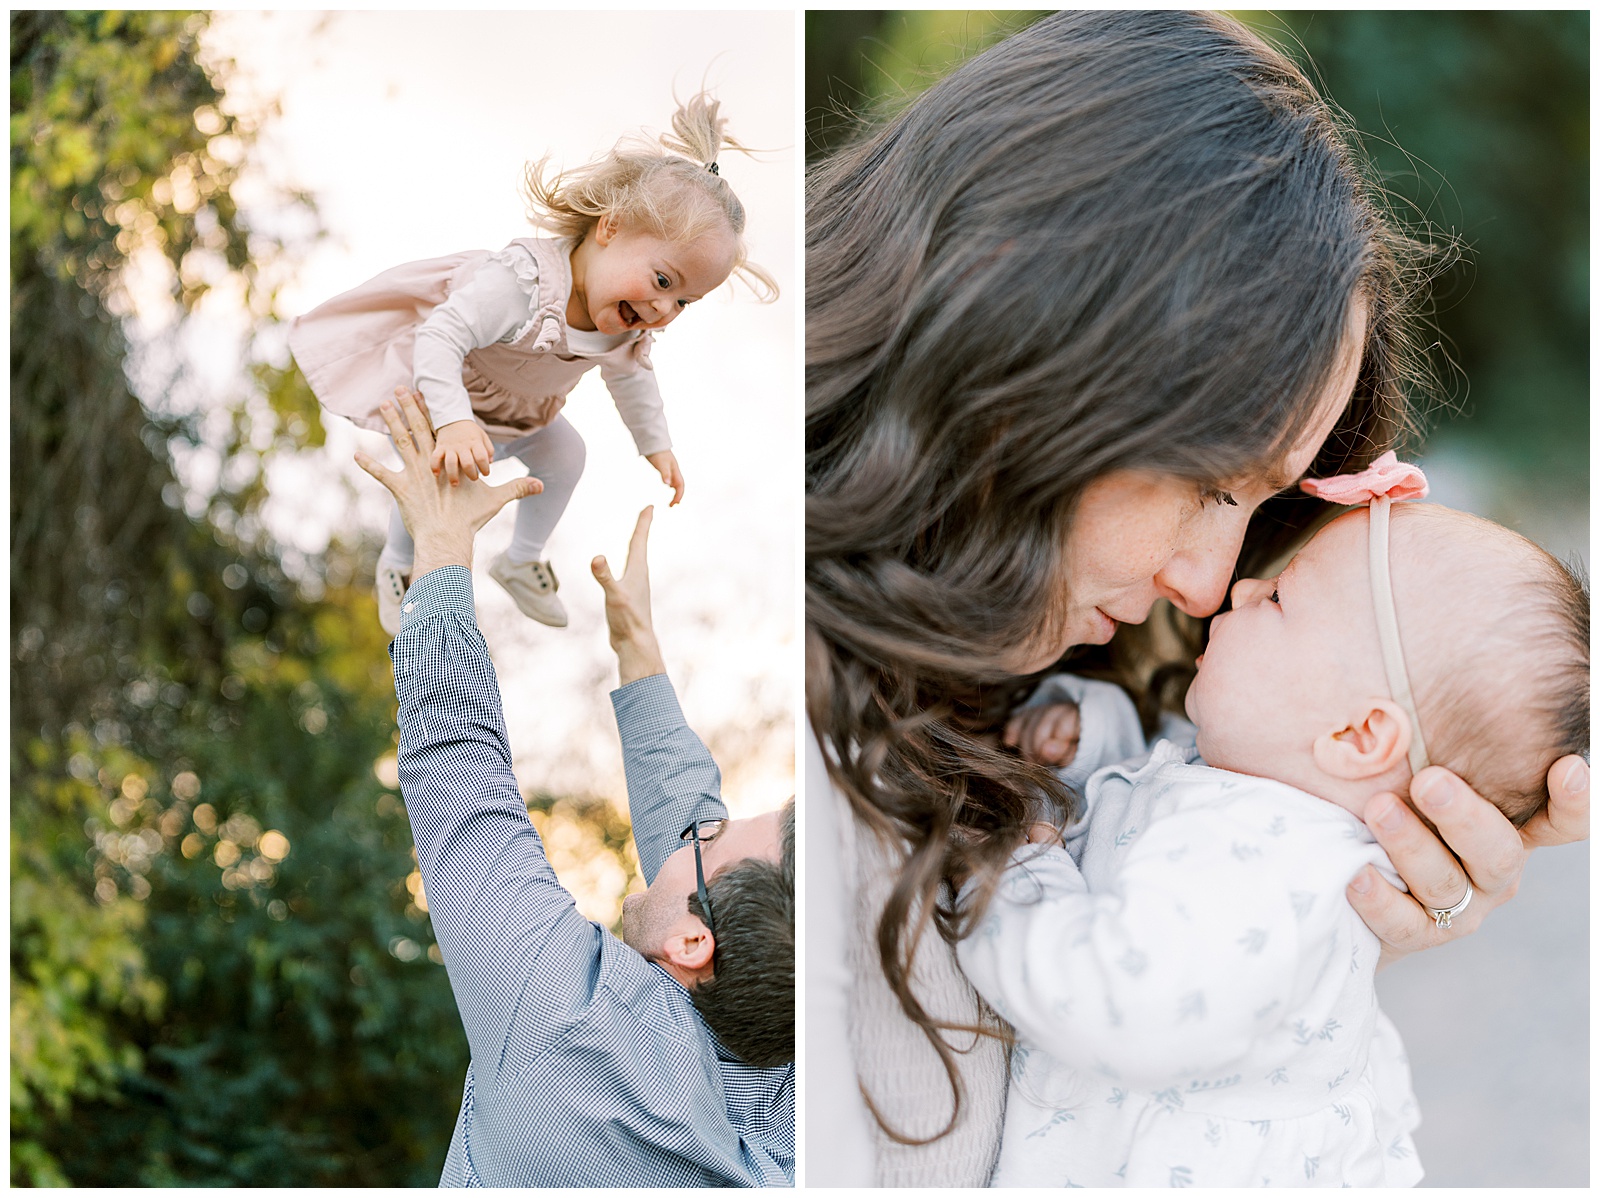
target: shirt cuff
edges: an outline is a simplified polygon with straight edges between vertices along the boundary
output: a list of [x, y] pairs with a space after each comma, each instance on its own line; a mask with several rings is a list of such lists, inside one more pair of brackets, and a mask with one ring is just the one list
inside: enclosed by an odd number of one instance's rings
[[462, 565], [450, 565], [435, 569], [415, 581], [405, 594], [402, 604], [402, 632], [430, 618], [451, 614], [458, 615], [475, 624], [475, 608], [471, 571]]
[[686, 721], [668, 674], [662, 673], [638, 679], [614, 690], [610, 694], [619, 730], [624, 743], [637, 743], [637, 739], [652, 736], [686, 727]]

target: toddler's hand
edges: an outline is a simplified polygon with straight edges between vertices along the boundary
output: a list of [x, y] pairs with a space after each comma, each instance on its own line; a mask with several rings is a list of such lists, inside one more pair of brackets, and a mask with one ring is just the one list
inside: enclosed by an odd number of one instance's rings
[[493, 459], [494, 448], [489, 436], [475, 420], [468, 419], [449, 423], [436, 430], [436, 443], [430, 462], [433, 473], [438, 476], [442, 470], [453, 487], [458, 484], [462, 476], [472, 480], [487, 474]]
[[1060, 767], [1070, 764], [1076, 755], [1080, 730], [1078, 705], [1070, 701], [1030, 707], [1017, 711], [1007, 722], [1002, 739], [1004, 745], [1016, 747], [1023, 759], [1042, 765]]
[[674, 496], [668, 506], [676, 506], [683, 497], [685, 489], [684, 479], [674, 454], [669, 449], [645, 456], [646, 460], [658, 471], [663, 483], [674, 490]]

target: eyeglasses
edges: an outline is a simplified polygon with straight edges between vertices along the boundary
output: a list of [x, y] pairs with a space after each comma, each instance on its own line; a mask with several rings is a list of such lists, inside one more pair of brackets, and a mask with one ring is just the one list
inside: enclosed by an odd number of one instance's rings
[[701, 851], [702, 842], [710, 843], [719, 834], [727, 821], [723, 818], [698, 821], [690, 825], [681, 835], [680, 840], [693, 842], [697, 884], [697, 896], [708, 932], [716, 933], [703, 870]]

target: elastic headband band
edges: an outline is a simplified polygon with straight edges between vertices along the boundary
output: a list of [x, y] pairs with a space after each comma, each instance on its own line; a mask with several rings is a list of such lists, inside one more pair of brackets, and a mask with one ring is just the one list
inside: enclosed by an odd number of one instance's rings
[[1395, 500], [1422, 498], [1428, 493], [1427, 480], [1418, 466], [1400, 463], [1392, 450], [1379, 457], [1366, 471], [1319, 480], [1303, 480], [1302, 489], [1330, 502], [1349, 505], [1369, 503], [1369, 570], [1381, 657], [1391, 695], [1410, 718], [1412, 733], [1407, 757], [1414, 775], [1430, 764], [1405, 665], [1393, 592], [1389, 559], [1390, 508]]

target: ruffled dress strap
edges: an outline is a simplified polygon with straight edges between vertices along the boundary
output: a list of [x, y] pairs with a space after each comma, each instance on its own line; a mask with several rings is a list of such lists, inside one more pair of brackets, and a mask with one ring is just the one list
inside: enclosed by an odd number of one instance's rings
[[529, 298], [529, 316], [505, 342], [527, 353], [568, 353], [565, 312], [572, 289], [570, 263], [571, 241], [567, 239], [525, 238], [515, 240], [490, 259], [510, 268]]

